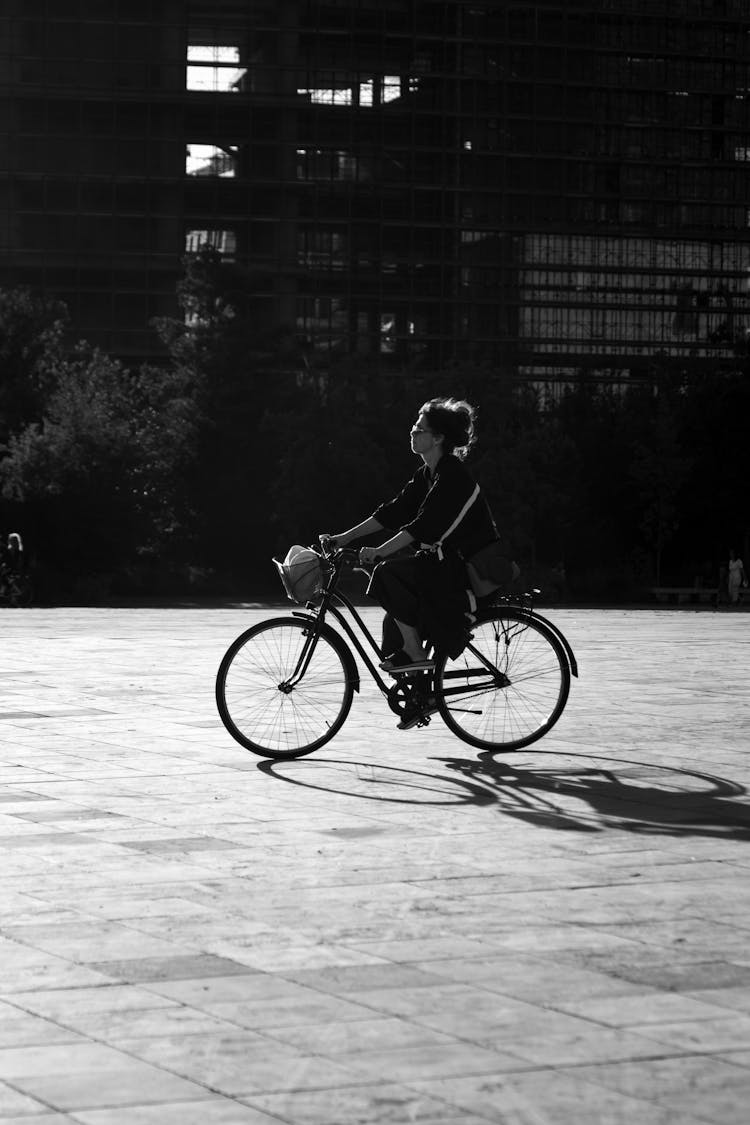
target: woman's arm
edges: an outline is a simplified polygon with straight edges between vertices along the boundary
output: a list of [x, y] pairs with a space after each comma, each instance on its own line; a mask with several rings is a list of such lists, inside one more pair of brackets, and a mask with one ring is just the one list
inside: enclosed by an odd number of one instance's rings
[[391, 538], [377, 547], [366, 547], [361, 549], [360, 554], [361, 562], [368, 565], [375, 562], [379, 559], [387, 558], [415, 542], [414, 537], [407, 531], [402, 529]]
[[345, 532], [333, 534], [328, 537], [336, 547], [344, 547], [352, 541], [383, 530], [383, 525], [377, 520], [374, 517], [370, 516], [359, 524]]

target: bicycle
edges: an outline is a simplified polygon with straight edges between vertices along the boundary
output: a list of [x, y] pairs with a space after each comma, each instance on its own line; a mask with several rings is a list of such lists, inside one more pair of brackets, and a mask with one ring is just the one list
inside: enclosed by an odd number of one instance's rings
[[[338, 587], [345, 566], [357, 565], [359, 552], [351, 547], [329, 551], [322, 547], [316, 554], [319, 572], [315, 596], [287, 616], [272, 617], [247, 629], [235, 639], [221, 659], [214, 692], [220, 717], [229, 734], [243, 747], [265, 758], [288, 759], [310, 754], [331, 740], [343, 726], [361, 682], [355, 651], [394, 713], [410, 726], [426, 726], [436, 712], [456, 737], [485, 751], [515, 751], [543, 737], [560, 718], [568, 698], [572, 676], [578, 677], [578, 666], [570, 645], [558, 627], [535, 611], [531, 595], [500, 595], [485, 599], [469, 629], [466, 647], [455, 660], [437, 652], [433, 672], [392, 673], [395, 682], [388, 682], [379, 671], [380, 649], [351, 600]], [[300, 604], [282, 564], [273, 559], [290, 598]], [[341, 631], [328, 623], [331, 616]]]

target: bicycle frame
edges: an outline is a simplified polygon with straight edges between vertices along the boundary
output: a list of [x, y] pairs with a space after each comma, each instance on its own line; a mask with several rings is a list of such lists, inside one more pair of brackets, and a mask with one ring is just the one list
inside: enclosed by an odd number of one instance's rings
[[[307, 604], [304, 611], [292, 611], [292, 616], [309, 621], [316, 626], [310, 638], [310, 644], [305, 646], [292, 679], [296, 682], [308, 665], [328, 615], [332, 616], [365, 665], [382, 694], [387, 696], [392, 686], [381, 675], [377, 665], [368, 652], [357, 633], [341, 610], [345, 609], [350, 614], [378, 662], [381, 658], [379, 646], [352, 601], [343, 593], [336, 588], [345, 563], [356, 559], [358, 552], [345, 550], [337, 557], [326, 556], [326, 560], [332, 568], [319, 605]], [[357, 682], [356, 689], [360, 690]]]
[[[379, 662], [380, 649], [353, 602], [337, 588], [345, 562], [354, 561], [359, 554], [356, 550], [344, 549], [338, 555], [324, 556], [331, 569], [320, 604], [308, 603], [304, 611], [292, 611], [292, 616], [304, 619], [315, 625], [308, 643], [304, 648], [292, 677], [287, 682], [290, 690], [304, 674], [329, 614], [333, 617], [346, 638], [359, 656], [382, 694], [387, 697], [393, 689], [393, 683], [385, 680], [364, 645], [362, 638], [367, 643]], [[572, 675], [578, 676], [577, 664], [569, 643], [557, 626], [534, 611], [530, 593], [515, 598], [511, 595], [502, 595], [489, 601], [483, 608], [512, 607], [544, 626], [559, 639], [565, 652]], [[508, 677], [468, 642], [467, 649], [482, 666], [470, 669], [447, 671], [444, 675], [444, 680], [488, 677], [487, 684], [477, 683], [476, 690], [481, 691], [483, 687], [506, 687], [509, 683]], [[465, 694], [465, 688], [443, 690], [445, 696]], [[347, 610], [361, 634], [362, 640], [342, 611]], [[359, 690], [358, 676], [354, 687]]]

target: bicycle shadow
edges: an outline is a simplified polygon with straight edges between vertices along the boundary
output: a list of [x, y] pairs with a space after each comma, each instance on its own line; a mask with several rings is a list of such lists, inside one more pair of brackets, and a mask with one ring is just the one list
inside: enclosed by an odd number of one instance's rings
[[[497, 796], [483, 783], [442, 773], [436, 773], [386, 765], [382, 763], [325, 758], [314, 759], [264, 760], [256, 765], [259, 771], [277, 780], [307, 789], [381, 802], [426, 806], [487, 805], [497, 803]], [[326, 772], [334, 774], [327, 784], [323, 778]]]
[[492, 753], [482, 752], [474, 759], [453, 757], [436, 759], [455, 772], [494, 793], [502, 814], [542, 827], [596, 834], [614, 828], [640, 834], [701, 836], [750, 841], [750, 805], [731, 800], [748, 793], [745, 787], [734, 781], [706, 773], [624, 759], [599, 757], [600, 765], [589, 764], [592, 758], [583, 754], [581, 766], [519, 767], [495, 759]]

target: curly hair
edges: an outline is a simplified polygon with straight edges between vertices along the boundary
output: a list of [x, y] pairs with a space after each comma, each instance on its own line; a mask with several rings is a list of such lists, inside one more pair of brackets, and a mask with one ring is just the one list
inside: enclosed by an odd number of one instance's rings
[[464, 459], [476, 440], [475, 434], [476, 408], [464, 400], [459, 400], [449, 397], [432, 398], [424, 403], [420, 410], [433, 432], [444, 436], [444, 452]]

